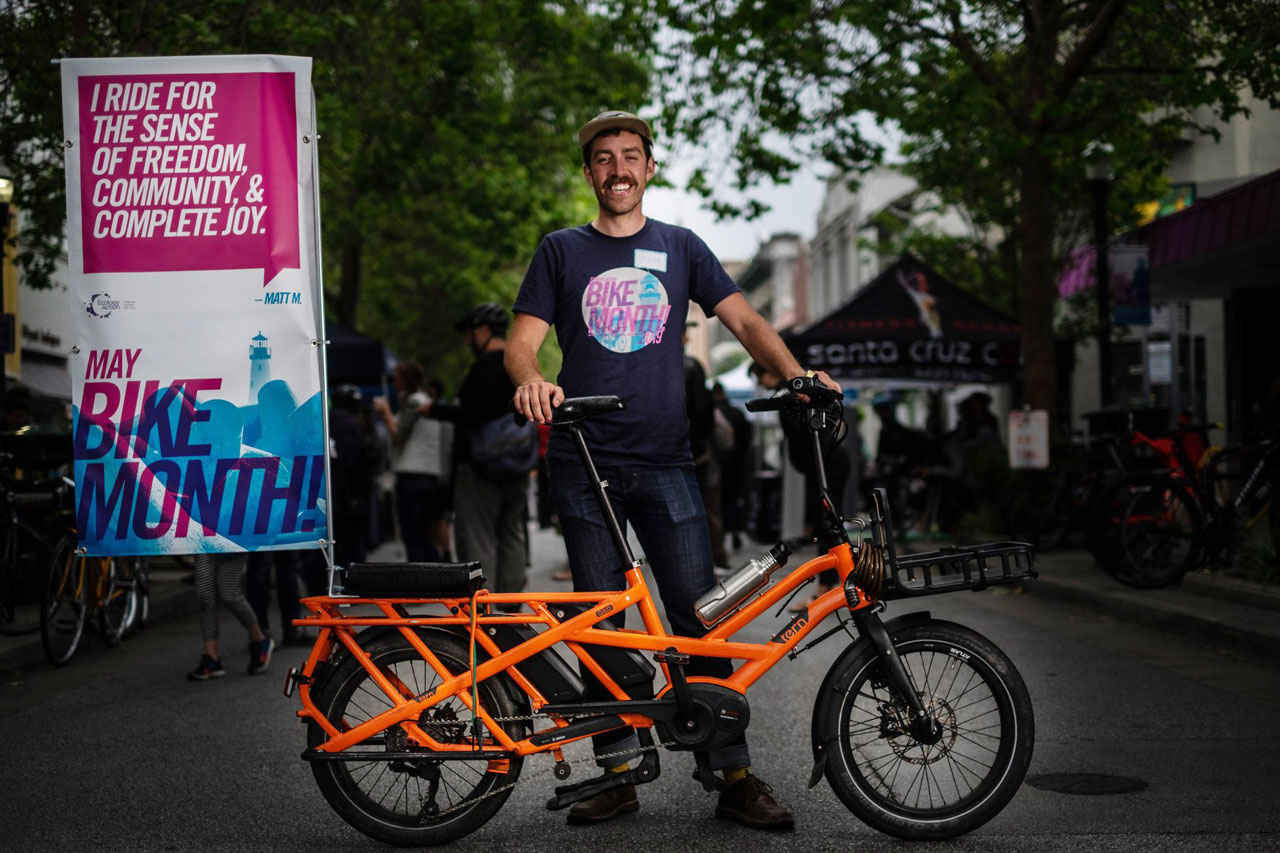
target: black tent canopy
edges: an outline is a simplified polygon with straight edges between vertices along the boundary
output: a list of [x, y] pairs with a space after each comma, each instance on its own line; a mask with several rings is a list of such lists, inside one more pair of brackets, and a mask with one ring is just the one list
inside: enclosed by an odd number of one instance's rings
[[330, 384], [348, 383], [360, 385], [379, 385], [387, 371], [387, 356], [385, 348], [379, 340], [355, 331], [339, 323], [328, 321], [326, 325], [326, 336], [329, 340], [327, 355], [327, 371]]
[[838, 380], [894, 379], [949, 383], [1010, 383], [1017, 380], [1020, 367], [1020, 328], [1016, 321], [955, 286], [910, 253], [905, 253], [862, 289], [822, 318], [784, 337], [789, 347], [803, 366], [826, 371]]

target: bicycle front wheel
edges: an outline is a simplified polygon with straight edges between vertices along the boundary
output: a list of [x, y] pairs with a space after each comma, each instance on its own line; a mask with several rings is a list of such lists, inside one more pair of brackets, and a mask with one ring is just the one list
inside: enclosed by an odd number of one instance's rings
[[56, 546], [45, 584], [40, 617], [42, 643], [48, 660], [57, 667], [66, 664], [74, 654], [82, 638], [88, 607], [89, 582], [86, 559], [77, 554], [78, 542], [75, 536], [63, 536]]
[[112, 647], [119, 644], [125, 632], [130, 626], [136, 614], [137, 603], [136, 586], [132, 578], [132, 574], [125, 566], [124, 562], [111, 558], [99, 558], [96, 563], [100, 596], [97, 609], [99, 630], [106, 645]]
[[1185, 483], [1171, 479], [1149, 479], [1135, 483], [1130, 487], [1120, 527], [1120, 545], [1124, 558], [1111, 573], [1119, 580], [1137, 588], [1158, 588], [1176, 583], [1197, 564], [1201, 548], [1203, 526], [1200, 513]]
[[[334, 810], [352, 826], [376, 840], [399, 846], [427, 846], [447, 843], [473, 832], [495, 815], [509, 796], [520, 773], [522, 760], [519, 756], [498, 761], [378, 760], [378, 753], [414, 751], [403, 742], [403, 731], [395, 727], [347, 752], [368, 751], [370, 761], [313, 761], [312, 769], [320, 789]], [[352, 728], [394, 707], [394, 703], [358, 661], [348, 656], [325, 684], [315, 704], [341, 731]], [[405, 692], [406, 697], [431, 695], [442, 679], [405, 638], [397, 634], [377, 639], [366, 650], [382, 676]], [[437, 742], [462, 744], [470, 741], [470, 711], [456, 695], [424, 712], [418, 722]], [[469, 669], [468, 644], [450, 636], [425, 631], [423, 641], [452, 674]], [[518, 714], [515, 704], [494, 678], [479, 684], [480, 705], [494, 717], [510, 718]], [[316, 747], [327, 738], [318, 724], [309, 723], [309, 746]], [[515, 739], [521, 738], [519, 722], [505, 722], [504, 727]], [[483, 748], [497, 748], [488, 733], [480, 742]]]
[[958, 836], [981, 826], [1001, 811], [1020, 787], [1030, 762], [1034, 739], [1034, 718], [1029, 694], [1013, 663], [986, 637], [954, 623], [933, 621], [893, 631], [893, 643], [924, 706], [942, 728], [937, 743], [924, 743], [909, 734], [910, 709], [885, 678], [879, 656], [868, 642], [837, 661], [828, 681], [836, 692], [818, 708], [814, 734], [827, 748], [826, 776], [837, 796], [860, 820], [887, 834], [910, 840], [938, 840]]

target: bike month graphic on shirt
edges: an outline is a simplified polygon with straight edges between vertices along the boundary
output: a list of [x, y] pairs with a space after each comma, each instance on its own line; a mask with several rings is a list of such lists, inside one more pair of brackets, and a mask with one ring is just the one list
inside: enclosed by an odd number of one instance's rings
[[651, 272], [633, 267], [617, 267], [590, 277], [582, 298], [582, 312], [589, 336], [611, 351], [619, 353], [635, 352], [651, 344], [661, 342], [671, 308], [666, 289], [658, 278]]

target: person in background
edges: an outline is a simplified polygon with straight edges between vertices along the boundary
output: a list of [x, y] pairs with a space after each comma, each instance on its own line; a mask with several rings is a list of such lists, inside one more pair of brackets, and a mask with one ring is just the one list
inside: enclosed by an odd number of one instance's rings
[[[441, 516], [432, 526], [429, 534], [443, 560], [452, 562], [456, 560], [451, 519], [454, 509], [454, 484], [456, 480], [456, 461], [453, 424], [447, 421], [440, 421], [442, 461], [448, 473], [442, 480], [442, 489], [441, 498], [444, 510]], [[448, 400], [443, 382], [438, 378], [431, 378], [426, 383], [426, 391], [432, 400], [444, 402]]]
[[331, 394], [330, 423], [331, 461], [335, 551], [335, 562], [342, 567], [365, 560], [368, 548], [368, 535], [375, 477], [380, 455], [372, 435], [368, 432], [363, 415], [363, 394], [356, 385], [340, 385]]
[[[684, 358], [685, 396], [686, 412], [689, 424], [689, 445], [694, 458], [695, 473], [705, 508], [709, 536], [714, 564], [718, 567], [728, 568], [728, 559], [724, 546], [724, 535], [721, 514], [721, 468], [715, 445], [715, 404], [707, 385], [706, 373], [697, 358], [686, 354]], [[688, 323], [685, 330], [696, 324]]]
[[747, 504], [747, 495], [754, 478], [752, 444], [752, 427], [744, 411], [731, 404], [722, 383], [716, 382], [712, 388], [712, 396], [717, 412], [717, 423], [722, 418], [732, 431], [732, 445], [719, 454], [721, 473], [721, 513], [724, 531], [731, 536], [734, 550], [741, 548], [741, 534], [746, 530]]
[[246, 568], [246, 554], [196, 554], [194, 561], [194, 584], [199, 605], [201, 633], [204, 647], [201, 660], [197, 668], [188, 674], [188, 680], [203, 681], [226, 675], [219, 651], [219, 623], [217, 607], [220, 603], [226, 606], [248, 632], [250, 640], [248, 674], [257, 674], [267, 670], [275, 645], [273, 640], [261, 629], [252, 609], [242, 592]]
[[515, 389], [504, 368], [505, 337], [510, 317], [505, 307], [490, 301], [475, 306], [454, 324], [475, 358], [462, 382], [455, 406], [434, 401], [422, 408], [429, 418], [451, 421], [455, 428], [457, 475], [454, 493], [455, 527], [459, 559], [480, 562], [490, 581], [489, 588], [498, 592], [522, 592], [526, 584], [527, 504], [529, 474], [536, 465], [536, 458], [530, 459], [528, 468], [518, 475], [502, 476], [485, 471], [474, 457], [473, 441], [482, 428], [500, 419], [511, 421], [511, 400]]
[[[818, 491], [811, 431], [804, 415], [798, 412], [783, 412], [780, 418], [787, 449], [787, 456], [794, 469], [805, 476], [804, 493], [805, 497], [804, 522], [806, 540], [811, 539], [825, 519]], [[835, 437], [825, 432], [822, 436], [824, 470], [826, 475], [828, 493], [835, 511], [843, 517], [843, 502], [851, 467], [848, 454], [835, 444]], [[815, 591], [810, 598], [792, 605], [791, 612], [802, 613], [817, 599], [836, 586], [839, 574], [833, 569], [822, 572], [818, 577]], [[782, 386], [781, 377], [758, 364], [753, 362], [748, 371], [764, 389], [775, 391]]]
[[392, 439], [397, 515], [407, 560], [411, 562], [438, 562], [441, 557], [430, 532], [445, 512], [445, 479], [448, 474], [441, 445], [443, 432], [439, 422], [423, 418], [433, 401], [423, 388], [425, 374], [416, 361], [401, 361], [393, 371], [393, 382], [400, 405], [398, 415], [393, 416], [387, 399], [379, 397], [374, 400], [374, 410], [383, 420]]

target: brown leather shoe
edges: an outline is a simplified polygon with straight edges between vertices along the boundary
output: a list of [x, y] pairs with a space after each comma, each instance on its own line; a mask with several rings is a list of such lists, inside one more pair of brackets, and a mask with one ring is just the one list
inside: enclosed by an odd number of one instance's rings
[[753, 828], [769, 830], [789, 830], [794, 828], [794, 819], [789, 810], [777, 803], [771, 795], [773, 788], [752, 774], [726, 787], [721, 793], [715, 812], [717, 817], [733, 820]]
[[568, 824], [593, 824], [607, 821], [622, 814], [638, 812], [639, 806], [635, 785], [621, 785], [574, 804], [570, 809], [567, 818]]

